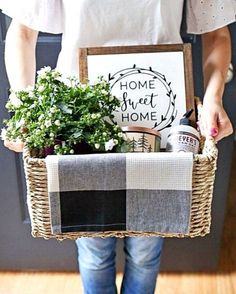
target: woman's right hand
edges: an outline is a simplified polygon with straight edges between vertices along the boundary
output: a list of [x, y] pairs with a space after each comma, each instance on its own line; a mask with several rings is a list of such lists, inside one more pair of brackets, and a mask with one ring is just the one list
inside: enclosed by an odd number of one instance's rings
[[24, 144], [23, 142], [19, 140], [15, 141], [10, 141], [4, 140], [4, 146], [13, 151], [18, 152], [23, 152]]
[[222, 101], [214, 101], [213, 99], [210, 101], [203, 101], [203, 105], [201, 108], [199, 125], [201, 133], [203, 136], [207, 137], [209, 136], [214, 137], [215, 141], [217, 142], [233, 133], [233, 128], [229, 118], [223, 106]]

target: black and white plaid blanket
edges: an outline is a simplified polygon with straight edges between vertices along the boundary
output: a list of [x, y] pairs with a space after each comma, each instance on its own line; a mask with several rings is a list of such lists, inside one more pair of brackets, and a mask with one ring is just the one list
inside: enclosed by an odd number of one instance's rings
[[59, 156], [48, 156], [46, 160], [48, 177], [48, 184], [52, 230], [52, 233], [100, 231], [132, 231], [178, 233], [189, 233], [189, 228], [191, 205], [193, 157], [192, 153], [111, 153], [109, 154], [73, 155]]

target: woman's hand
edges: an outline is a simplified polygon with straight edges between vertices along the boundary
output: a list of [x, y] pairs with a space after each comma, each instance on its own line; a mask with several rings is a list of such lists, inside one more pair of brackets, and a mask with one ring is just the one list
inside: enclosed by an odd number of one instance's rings
[[228, 116], [225, 111], [223, 105], [221, 101], [205, 101], [203, 104], [201, 111], [199, 122], [199, 127], [201, 132], [203, 136], [207, 137], [210, 136], [214, 138], [216, 142], [217, 142], [233, 133], [233, 128]]
[[23, 142], [19, 140], [15, 141], [10, 141], [4, 140], [4, 146], [13, 151], [18, 152], [23, 152], [24, 144]]

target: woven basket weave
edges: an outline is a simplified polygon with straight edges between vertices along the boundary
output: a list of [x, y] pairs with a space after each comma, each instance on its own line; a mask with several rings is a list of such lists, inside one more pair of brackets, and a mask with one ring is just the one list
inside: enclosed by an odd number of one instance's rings
[[217, 149], [212, 139], [208, 139], [204, 142], [201, 154], [194, 155], [193, 168], [192, 193], [191, 218], [190, 223], [190, 231], [188, 234], [148, 232], [115, 231], [109, 232], [82, 232], [72, 233], [52, 234], [51, 229], [49, 203], [47, 184], [47, 173], [45, 159], [31, 158], [28, 150], [26, 148], [23, 155], [27, 188], [28, 206], [31, 218], [32, 234], [35, 237], [42, 237], [46, 239], [55, 238], [59, 240], [68, 239], [76, 239], [80, 237], [108, 237], [113, 236], [117, 237], [134, 236], [152, 236], [173, 237], [177, 237], [181, 238], [186, 237], [191, 237], [204, 236], [210, 232], [211, 214], [211, 206], [215, 174], [217, 157]]

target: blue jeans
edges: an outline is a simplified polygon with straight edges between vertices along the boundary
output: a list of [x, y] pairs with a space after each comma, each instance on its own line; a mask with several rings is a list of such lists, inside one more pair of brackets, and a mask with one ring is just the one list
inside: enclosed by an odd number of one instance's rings
[[[160, 264], [160, 258], [163, 241], [163, 238], [153, 237], [124, 237], [125, 267], [121, 290], [121, 294], [153, 294], [155, 291], [156, 281]], [[116, 252], [116, 238], [81, 238], [76, 241], [78, 249], [78, 258], [81, 276], [84, 288], [84, 294], [115, 294], [117, 291], [115, 282], [116, 278], [115, 260]]]

